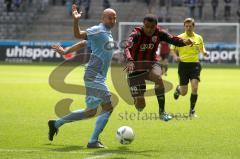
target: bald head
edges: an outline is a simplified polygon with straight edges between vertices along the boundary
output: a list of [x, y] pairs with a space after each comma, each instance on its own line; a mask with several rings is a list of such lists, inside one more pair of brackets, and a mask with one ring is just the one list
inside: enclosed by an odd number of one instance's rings
[[102, 20], [103, 24], [110, 28], [112, 28], [116, 23], [116, 17], [117, 19], [116, 11], [110, 8], [108, 8], [104, 10], [102, 14]]
[[108, 8], [104, 10], [103, 13], [103, 17], [106, 16], [115, 15], [116, 17], [116, 11], [110, 8]]

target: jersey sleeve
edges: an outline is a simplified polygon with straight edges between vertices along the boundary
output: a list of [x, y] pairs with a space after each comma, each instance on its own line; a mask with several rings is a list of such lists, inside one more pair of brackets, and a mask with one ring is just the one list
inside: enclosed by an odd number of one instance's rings
[[99, 35], [100, 31], [100, 27], [98, 26], [95, 26], [91, 27], [86, 30], [87, 36], [87, 40], [90, 41], [97, 39], [97, 38]]
[[124, 50], [125, 56], [128, 61], [133, 61], [133, 57], [131, 55], [131, 51], [132, 51], [134, 47], [134, 43], [135, 45], [138, 41], [138, 36], [139, 38], [138, 33], [136, 30], [133, 30], [133, 31], [130, 35], [126, 43], [125, 49]]
[[186, 46], [186, 45], [183, 40], [184, 39], [182, 39], [179, 37], [171, 35], [171, 34], [164, 30], [160, 30], [159, 28], [159, 36], [161, 41], [164, 41], [171, 44], [179, 47]]

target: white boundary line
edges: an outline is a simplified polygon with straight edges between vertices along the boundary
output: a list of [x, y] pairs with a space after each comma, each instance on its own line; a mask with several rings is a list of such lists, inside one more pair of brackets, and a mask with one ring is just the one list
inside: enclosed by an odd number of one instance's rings
[[[23, 152], [28, 153], [43, 152], [55, 153], [59, 153], [74, 154], [90, 154], [95, 152], [89, 152], [73, 151], [66, 152], [62, 151], [64, 152], [58, 151], [49, 151], [45, 150], [47, 151], [36, 149], [0, 149], [0, 152], [13, 153], [25, 153]], [[104, 158], [114, 155], [111, 153], [108, 153], [104, 154], [93, 156], [87, 157], [83, 159], [93, 159]]]
[[52, 151], [46, 150], [32, 149], [0, 149], [0, 152], [7, 152], [11, 153], [18, 152], [29, 152], [27, 153], [32, 152], [42, 152], [57, 153], [62, 153], [77, 154], [90, 154], [93, 152], [88, 152], [74, 151], [68, 151], [70, 152], [62, 151], [63, 152], [59, 151]]
[[42, 150], [37, 150], [31, 149], [33, 150], [29, 149], [0, 149], [0, 152], [39, 152]]
[[107, 153], [105, 154], [99, 155], [85, 158], [83, 159], [92, 159], [103, 158], [108, 157], [114, 155], [111, 153]]

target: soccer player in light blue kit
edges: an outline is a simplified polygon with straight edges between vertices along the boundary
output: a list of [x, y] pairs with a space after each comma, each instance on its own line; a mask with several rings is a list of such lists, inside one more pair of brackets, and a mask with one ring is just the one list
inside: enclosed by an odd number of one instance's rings
[[[49, 120], [48, 124], [49, 128], [49, 140], [53, 140], [54, 135], [58, 133], [59, 127], [66, 123], [72, 122], [89, 118], [95, 116], [99, 107], [101, 107], [101, 112], [98, 117], [96, 123], [94, 131], [91, 138], [88, 143], [87, 148], [104, 148], [104, 146], [98, 139], [100, 134], [103, 130], [106, 125], [111, 114], [113, 110], [111, 99], [111, 95], [106, 84], [105, 84], [107, 72], [112, 58], [113, 50], [108, 48], [109, 44], [113, 44], [113, 40], [111, 32], [111, 28], [116, 24], [116, 12], [112, 9], [109, 8], [104, 10], [102, 16], [102, 22], [98, 25], [89, 28], [85, 31], [81, 31], [78, 23], [82, 13], [78, 13], [77, 9], [74, 4], [72, 8], [73, 13], [74, 23], [74, 34], [76, 38], [88, 40], [75, 45], [75, 48], [79, 48], [83, 46], [87, 43], [90, 47], [92, 51], [90, 59], [86, 67], [85, 72], [84, 79], [86, 90], [86, 102], [87, 108], [83, 110], [78, 110], [69, 114], [62, 118], [55, 120]], [[53, 47], [56, 51], [58, 49]]]

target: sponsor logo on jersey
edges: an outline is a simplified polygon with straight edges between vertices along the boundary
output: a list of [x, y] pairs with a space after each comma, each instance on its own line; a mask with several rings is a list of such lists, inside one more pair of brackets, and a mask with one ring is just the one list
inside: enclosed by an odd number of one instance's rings
[[154, 44], [152, 43], [148, 44], [142, 44], [141, 43], [140, 48], [142, 51], [148, 49], [153, 49], [154, 48]]

